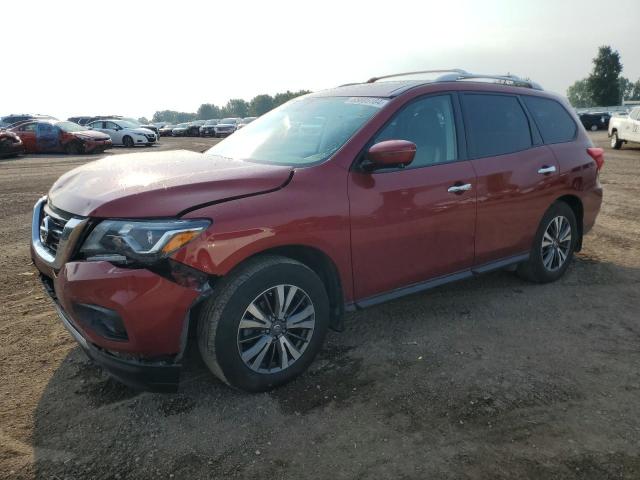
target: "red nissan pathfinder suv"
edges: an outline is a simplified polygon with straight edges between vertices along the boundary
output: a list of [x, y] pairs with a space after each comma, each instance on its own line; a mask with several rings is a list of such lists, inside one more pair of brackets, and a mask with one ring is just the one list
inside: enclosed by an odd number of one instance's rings
[[34, 208], [31, 245], [33, 260], [63, 322], [88, 355], [122, 382], [156, 390], [175, 390], [189, 333], [195, 334], [203, 360], [219, 379], [242, 390], [262, 391], [291, 380], [306, 369], [320, 349], [328, 328], [340, 329], [343, 313], [500, 268], [511, 268], [533, 282], [551, 282], [562, 276], [597, 216], [603, 195], [597, 175], [603, 164], [603, 149], [594, 148], [569, 104], [532, 83], [512, 76], [483, 76], [452, 69], [429, 81], [376, 78], [297, 98], [259, 118], [204, 153], [178, 151], [118, 155], [87, 164], [64, 174]]

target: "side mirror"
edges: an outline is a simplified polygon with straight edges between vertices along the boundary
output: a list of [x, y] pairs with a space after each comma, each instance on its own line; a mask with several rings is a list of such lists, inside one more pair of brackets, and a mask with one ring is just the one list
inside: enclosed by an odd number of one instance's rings
[[367, 159], [375, 166], [380, 168], [404, 166], [409, 165], [414, 159], [417, 147], [413, 142], [402, 140], [388, 140], [377, 143], [370, 147], [367, 153]]

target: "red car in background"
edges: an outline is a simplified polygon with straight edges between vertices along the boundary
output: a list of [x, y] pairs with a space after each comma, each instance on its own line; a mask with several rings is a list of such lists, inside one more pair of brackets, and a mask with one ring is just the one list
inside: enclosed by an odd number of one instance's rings
[[24, 146], [19, 136], [12, 132], [0, 128], [0, 158], [19, 155], [24, 152]]
[[14, 133], [23, 141], [25, 151], [29, 153], [62, 152], [70, 154], [93, 153], [101, 153], [112, 146], [111, 138], [104, 133], [93, 131], [74, 123], [66, 121], [48, 120], [33, 120], [24, 122], [10, 129]]

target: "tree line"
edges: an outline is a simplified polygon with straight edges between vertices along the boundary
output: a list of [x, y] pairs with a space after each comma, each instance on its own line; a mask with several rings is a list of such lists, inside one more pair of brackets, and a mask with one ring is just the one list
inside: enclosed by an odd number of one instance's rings
[[608, 46], [600, 46], [597, 55], [593, 60], [594, 67], [590, 75], [586, 78], [577, 81], [567, 89], [567, 96], [571, 104], [576, 108], [613, 106], [622, 104], [623, 100], [640, 100], [640, 78], [635, 83], [621, 75], [623, 68], [619, 52]]
[[173, 124], [188, 122], [195, 120], [218, 119], [229, 117], [240, 117], [259, 116], [280, 105], [298, 96], [310, 93], [307, 89], [294, 92], [288, 90], [285, 92], [278, 93], [273, 96], [266, 94], [259, 94], [249, 101], [241, 99], [230, 99], [225, 106], [218, 106], [214, 104], [208, 103], [201, 104], [196, 113], [174, 111], [170, 110], [156, 111], [153, 116], [152, 122], [167, 122]]

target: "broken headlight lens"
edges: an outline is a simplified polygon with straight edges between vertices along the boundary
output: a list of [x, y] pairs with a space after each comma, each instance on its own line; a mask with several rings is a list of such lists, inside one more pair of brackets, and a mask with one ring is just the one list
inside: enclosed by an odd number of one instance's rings
[[167, 257], [197, 237], [212, 223], [207, 220], [169, 220], [147, 221], [121, 220], [103, 220], [92, 231], [81, 247], [80, 253], [88, 260], [116, 260], [120, 257], [124, 260], [129, 260], [149, 264]]

